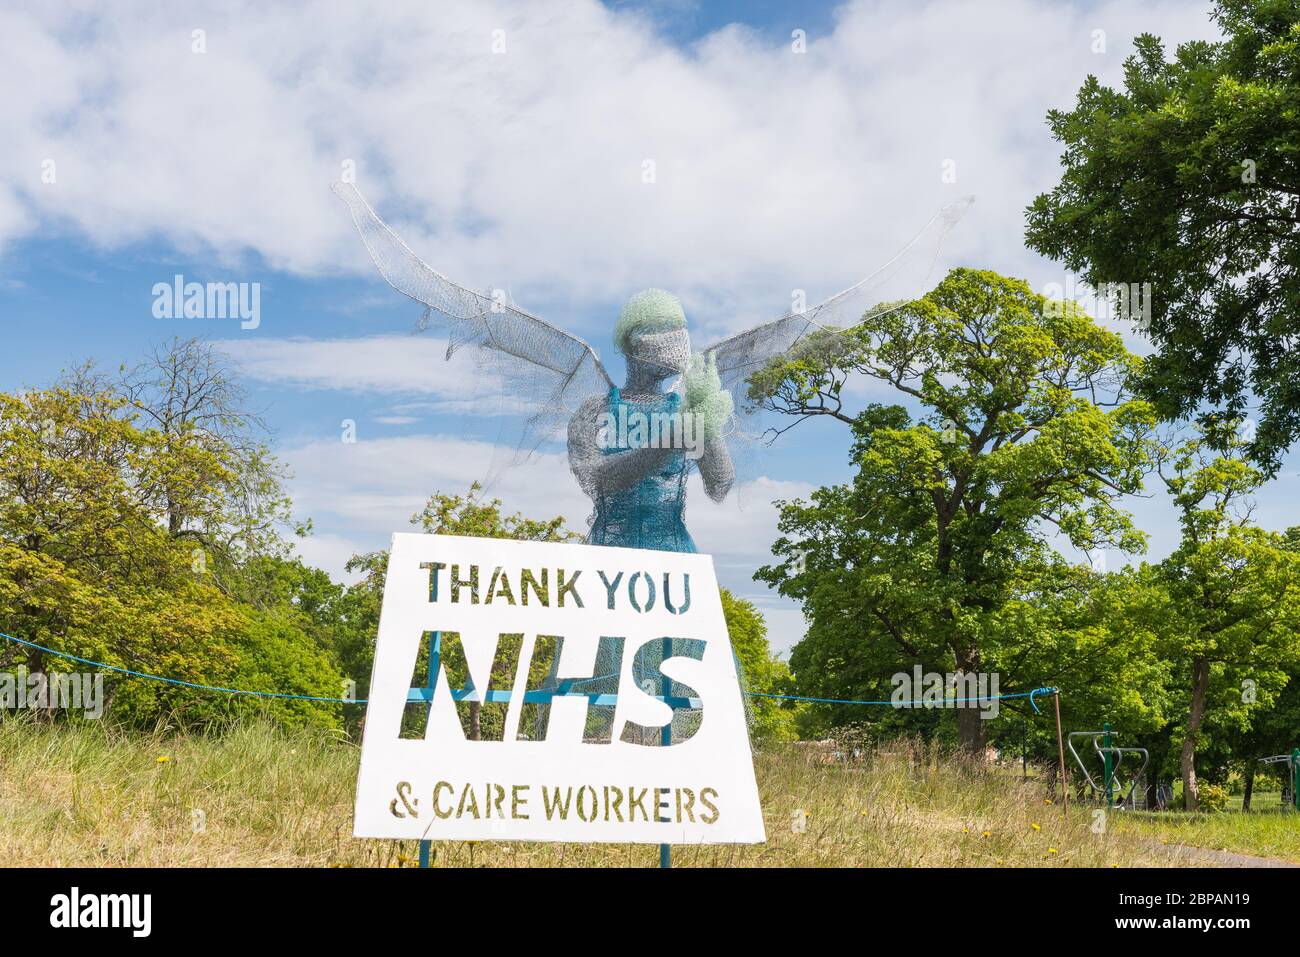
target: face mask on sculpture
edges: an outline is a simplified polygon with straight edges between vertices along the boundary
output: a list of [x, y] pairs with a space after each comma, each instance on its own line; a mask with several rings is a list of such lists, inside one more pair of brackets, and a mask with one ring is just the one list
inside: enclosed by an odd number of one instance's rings
[[662, 290], [653, 289], [641, 292], [630, 298], [621, 313], [614, 332], [615, 343], [623, 354], [632, 362], [639, 363], [663, 378], [685, 372], [691, 356], [691, 345], [684, 312], [675, 297]]
[[685, 329], [650, 334], [632, 337], [624, 354], [628, 359], [642, 364], [660, 373], [665, 377], [685, 372], [691, 356], [691, 348], [689, 335]]

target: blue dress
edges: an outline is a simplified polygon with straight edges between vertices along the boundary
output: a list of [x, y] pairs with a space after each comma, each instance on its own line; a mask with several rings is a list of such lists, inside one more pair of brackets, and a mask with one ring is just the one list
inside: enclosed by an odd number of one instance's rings
[[[695, 553], [696, 547], [684, 524], [686, 481], [690, 464], [684, 449], [676, 448], [661, 468], [628, 489], [598, 495], [594, 502], [595, 509], [588, 540], [591, 544]], [[616, 422], [620, 421], [619, 412], [650, 414], [679, 412], [681, 395], [670, 393], [648, 402], [624, 401], [618, 387], [612, 387], [608, 396], [609, 410]], [[630, 446], [617, 444], [622, 437], [615, 433], [602, 451], [605, 455], [616, 453]]]

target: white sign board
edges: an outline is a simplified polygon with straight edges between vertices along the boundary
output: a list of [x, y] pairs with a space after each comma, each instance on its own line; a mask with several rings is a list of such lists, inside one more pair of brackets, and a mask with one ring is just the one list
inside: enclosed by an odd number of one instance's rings
[[634, 549], [397, 533], [389, 560], [365, 724], [353, 830], [357, 837], [667, 843], [754, 843], [765, 837], [738, 677], [710, 556]]

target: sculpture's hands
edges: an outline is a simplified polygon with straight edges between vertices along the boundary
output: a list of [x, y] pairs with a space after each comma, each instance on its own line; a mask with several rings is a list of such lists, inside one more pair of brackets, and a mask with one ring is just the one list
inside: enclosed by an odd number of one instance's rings
[[698, 463], [706, 492], [713, 501], [720, 502], [725, 498], [735, 481], [735, 470], [725, 439], [726, 428], [733, 415], [734, 403], [730, 392], [723, 387], [714, 356], [695, 354], [683, 377], [684, 392], [683, 411], [694, 416], [696, 434], [703, 447]]
[[696, 430], [706, 439], [720, 438], [733, 413], [734, 403], [731, 394], [723, 388], [714, 356], [695, 354], [692, 358], [683, 378], [684, 390], [683, 410], [695, 416]]

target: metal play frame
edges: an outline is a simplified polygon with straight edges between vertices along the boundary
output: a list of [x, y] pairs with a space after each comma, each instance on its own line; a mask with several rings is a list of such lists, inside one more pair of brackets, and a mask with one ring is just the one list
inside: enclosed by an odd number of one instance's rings
[[1259, 759], [1261, 763], [1270, 764], [1287, 763], [1291, 772], [1291, 803], [1296, 810], [1300, 811], [1300, 748], [1295, 748], [1291, 753], [1272, 756]]
[[[1149, 753], [1145, 748], [1122, 747], [1115, 745], [1110, 725], [1105, 723], [1102, 731], [1085, 731], [1068, 733], [1067, 746], [1083, 774], [1093, 794], [1104, 799], [1107, 808], [1132, 807], [1133, 794], [1149, 763]], [[1101, 782], [1094, 779], [1085, 762], [1074, 746], [1075, 738], [1088, 738], [1094, 750], [1102, 760], [1103, 774]], [[1126, 754], [1141, 755], [1142, 763], [1120, 798], [1116, 801], [1116, 788], [1122, 786], [1118, 778], [1118, 771]]]

